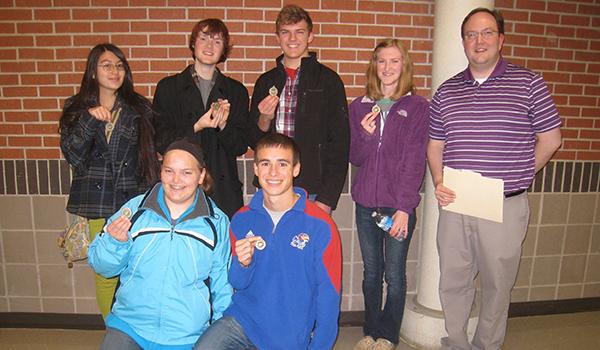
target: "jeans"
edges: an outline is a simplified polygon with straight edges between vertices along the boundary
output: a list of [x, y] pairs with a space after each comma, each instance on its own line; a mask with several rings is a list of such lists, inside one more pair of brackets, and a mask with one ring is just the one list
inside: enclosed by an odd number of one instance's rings
[[119, 330], [114, 328], [108, 327], [105, 336], [99, 350], [142, 350], [142, 347], [137, 344], [130, 336], [123, 332]]
[[196, 350], [252, 350], [257, 349], [246, 335], [241, 325], [232, 316], [223, 316], [209, 327], [203, 334], [197, 342], [193, 349]]
[[[403, 316], [406, 294], [406, 262], [409, 245], [416, 223], [416, 217], [414, 210], [409, 216], [407, 238], [400, 242], [378, 227], [371, 216], [372, 212], [378, 209], [384, 214], [391, 216], [395, 213], [396, 209], [390, 208], [367, 208], [356, 203], [356, 222], [359, 240], [364, 266], [362, 290], [365, 304], [365, 321], [363, 329], [364, 334], [376, 339], [383, 338], [395, 344], [399, 343], [399, 332]], [[382, 310], [383, 283], [384, 275], [387, 286], [387, 296]]]

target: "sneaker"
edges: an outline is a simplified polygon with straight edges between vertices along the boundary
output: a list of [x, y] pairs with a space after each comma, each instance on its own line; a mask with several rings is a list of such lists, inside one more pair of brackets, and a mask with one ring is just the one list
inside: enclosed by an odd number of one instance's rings
[[396, 345], [386, 339], [380, 337], [370, 349], [371, 350], [394, 350], [396, 347]]
[[354, 346], [353, 350], [371, 350], [372, 348], [375, 344], [376, 343], [374, 339], [370, 336], [365, 336]]

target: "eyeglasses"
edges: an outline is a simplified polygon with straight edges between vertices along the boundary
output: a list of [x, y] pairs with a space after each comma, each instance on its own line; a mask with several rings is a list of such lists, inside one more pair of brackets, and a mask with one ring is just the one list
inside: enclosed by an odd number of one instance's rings
[[493, 37], [497, 34], [498, 34], [498, 31], [489, 30], [485, 30], [480, 32], [472, 31], [466, 32], [464, 36], [466, 40], [473, 41], [477, 39], [480, 34], [485, 41], [485, 39], [489, 39]]
[[122, 72], [125, 71], [125, 68], [123, 63], [114, 64], [112, 63], [106, 63], [98, 65], [100, 67], [106, 72], [110, 72], [116, 69], [118, 72]]

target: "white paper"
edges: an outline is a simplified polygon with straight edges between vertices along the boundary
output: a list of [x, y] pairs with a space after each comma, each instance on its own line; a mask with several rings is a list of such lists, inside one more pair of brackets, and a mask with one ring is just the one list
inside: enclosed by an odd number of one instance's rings
[[449, 211], [472, 216], [497, 222], [502, 223], [503, 219], [504, 186], [503, 180], [485, 177], [478, 173], [467, 170], [458, 170], [448, 167], [444, 167], [443, 180], [443, 185], [455, 192], [456, 197], [454, 202], [442, 208]]

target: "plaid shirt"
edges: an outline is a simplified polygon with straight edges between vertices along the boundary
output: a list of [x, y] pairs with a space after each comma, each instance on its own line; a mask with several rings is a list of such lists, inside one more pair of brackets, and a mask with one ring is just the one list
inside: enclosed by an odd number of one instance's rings
[[276, 125], [276, 131], [292, 138], [294, 137], [296, 108], [298, 99], [298, 87], [300, 72], [299, 67], [294, 80], [288, 75], [286, 79], [286, 83], [280, 96], [279, 107], [277, 113], [275, 127]]

